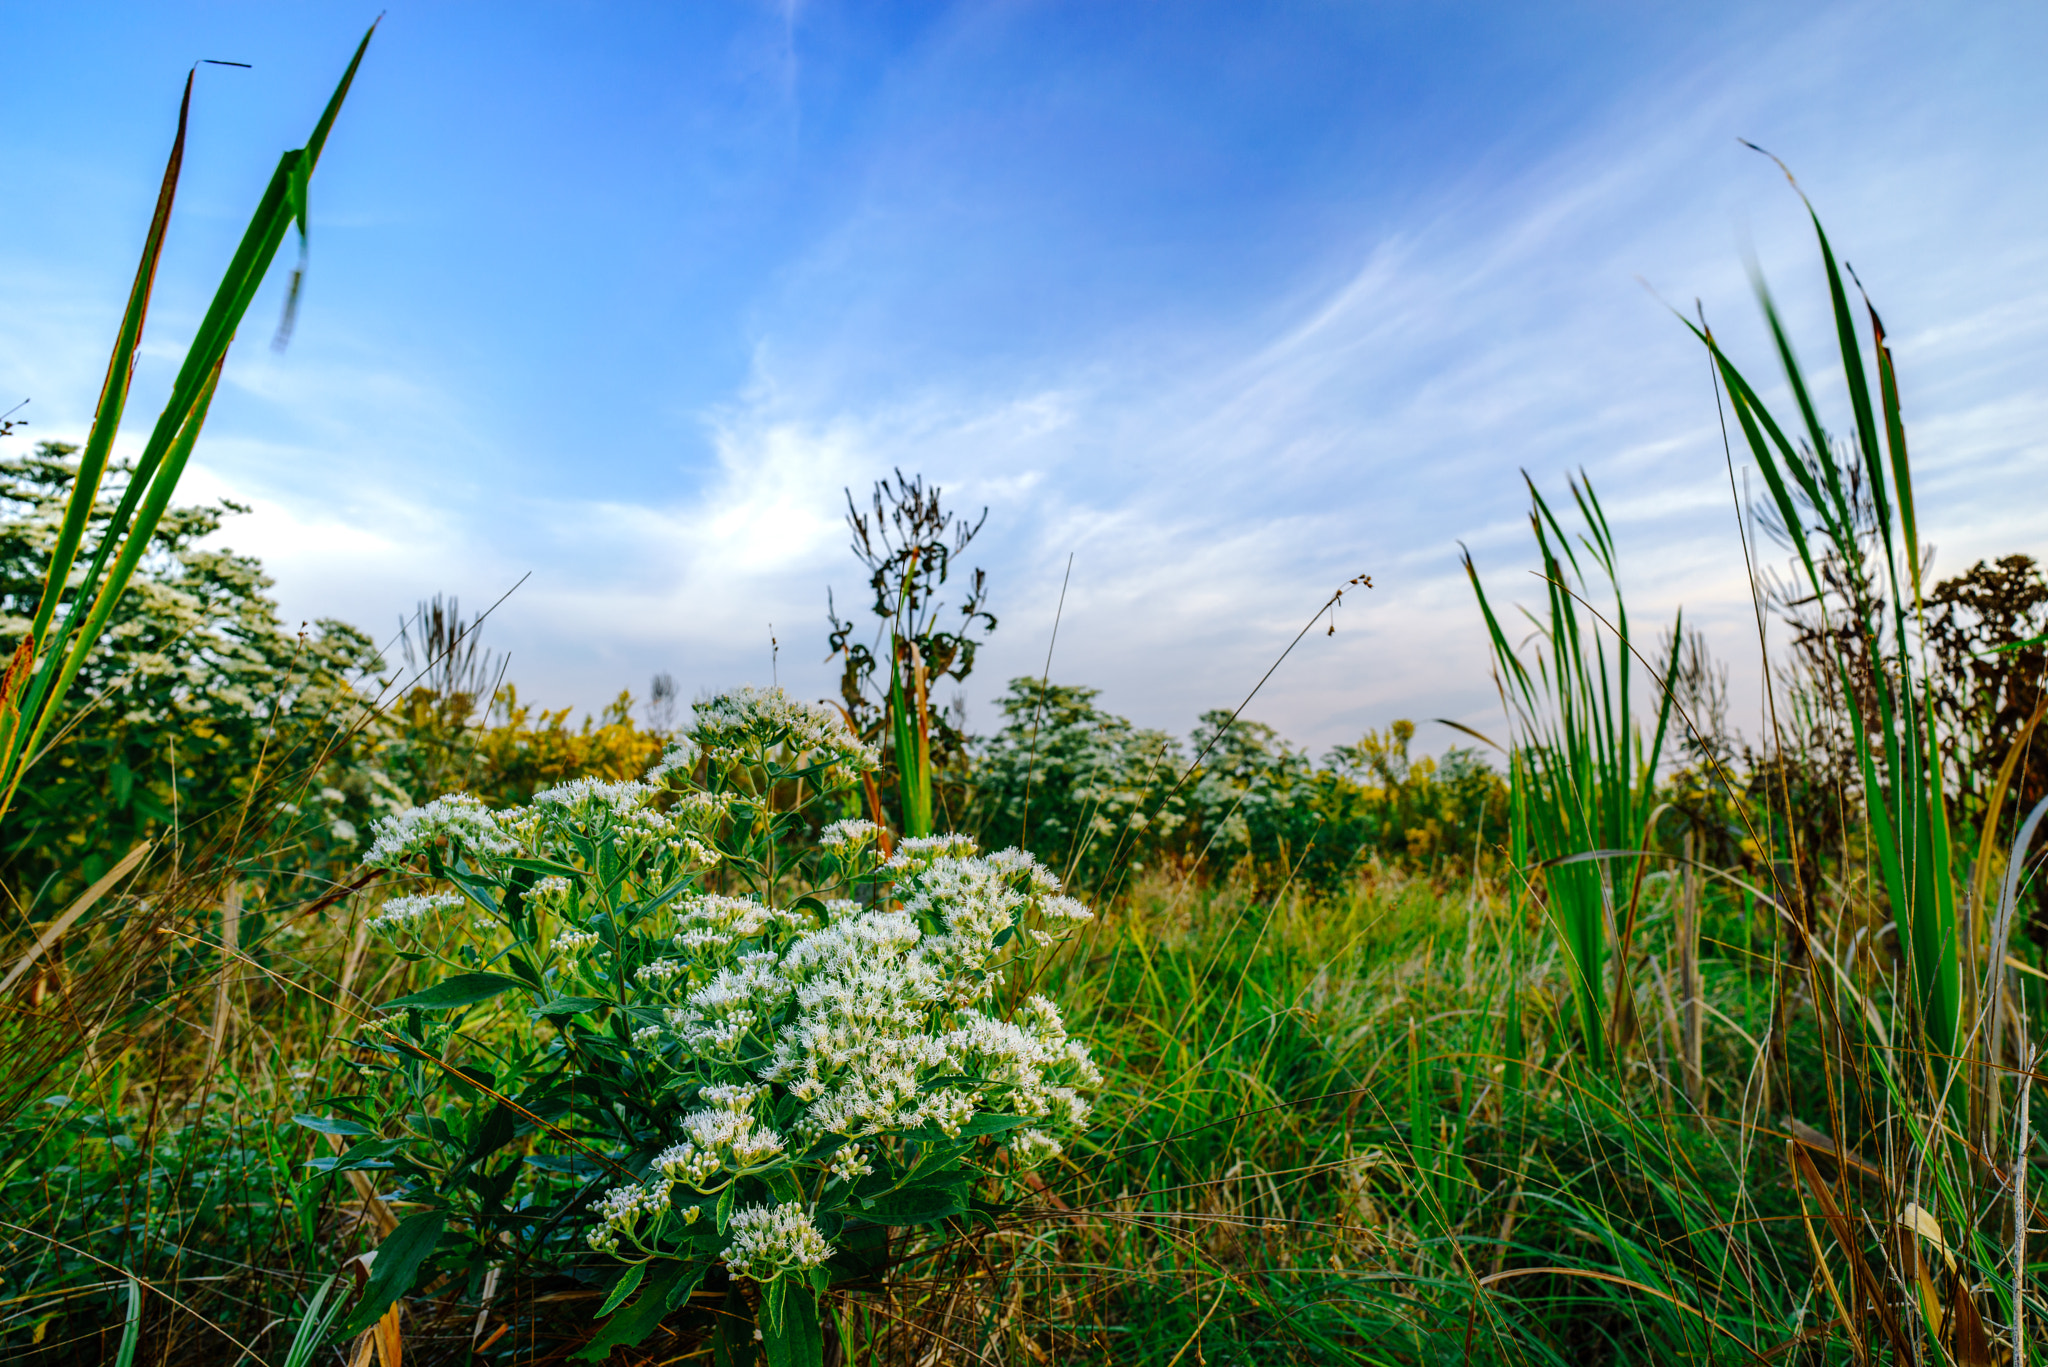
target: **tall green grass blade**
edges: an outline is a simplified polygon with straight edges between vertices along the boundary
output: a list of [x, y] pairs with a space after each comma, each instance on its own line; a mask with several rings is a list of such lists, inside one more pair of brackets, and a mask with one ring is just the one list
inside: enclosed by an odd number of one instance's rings
[[929, 743], [924, 718], [905, 686], [900, 663], [892, 662], [889, 698], [890, 723], [898, 776], [899, 794], [904, 836], [919, 837], [932, 835], [932, 810], [933, 806]]
[[[1747, 442], [1831, 632], [1852, 632], [1870, 665], [1867, 687], [1872, 716], [1865, 718], [1850, 656], [1841, 654], [1834, 663], [1859, 759], [1868, 827], [1878, 874], [1905, 941], [1914, 1007], [1935, 1087], [1956, 1107], [1962, 1100], [1942, 1077], [1951, 1076], [1963, 1044], [1964, 985], [1957, 925], [1956, 853], [1947, 809], [1930, 686], [1913, 657], [1914, 620], [1921, 608], [1918, 534], [1895, 371], [1875, 309], [1869, 307], [1880, 391], [1874, 404], [1838, 262], [1817, 216], [1813, 214], [1849, 402], [1856, 425], [1854, 445], [1870, 489], [1872, 530], [1884, 553], [1886, 572], [1882, 601], [1871, 581], [1859, 519], [1841, 458], [1828, 436], [1773, 299], [1759, 272], [1752, 274], [1757, 294], [1810, 442], [1806, 453], [1794, 450], [1753, 389], [1705, 330], [1695, 327], [1726, 385]], [[1830, 614], [1836, 590], [1823, 566], [1823, 556], [1848, 578], [1852, 621], [1834, 622]], [[1807, 535], [1807, 516], [1818, 517], [1826, 541], [1817, 554]], [[1880, 450], [1877, 414], [1883, 415], [1884, 450]]]
[[189, 73], [179, 109], [178, 126], [141, 257], [59, 534], [51, 555], [43, 591], [27, 639], [26, 649], [34, 656], [54, 616], [84, 534], [116, 432], [125, 409], [163, 243], [181, 173], [194, 77]]
[[1920, 546], [1895, 367], [1880, 317], [1866, 298], [1865, 302], [1873, 336], [1873, 345], [1878, 367], [1887, 450], [1899, 508], [1909, 575], [1914, 592], [1916, 610], [1922, 606], [1920, 598], [1921, 584]]
[[[304, 230], [306, 184], [374, 31], [375, 25], [363, 38], [305, 147], [283, 154], [179, 369], [172, 391], [58, 630], [47, 641], [32, 631], [35, 670], [0, 754], [0, 816], [4, 816], [66, 689], [96, 645], [170, 499], [197, 437], [228, 349], [286, 231], [296, 220]], [[169, 172], [110, 369], [110, 380], [87, 449], [96, 466], [83, 461], [66, 519], [66, 528], [78, 523], [67, 552], [74, 558], [118, 424], [170, 204], [175, 175]], [[38, 618], [46, 624], [69, 580], [69, 558], [54, 556]], [[184, 117], [182, 111], [179, 141], [174, 149], [173, 170], [182, 156]]]
[[[1838, 266], [1818, 217], [1810, 213], [1824, 262], [1846, 386], [1849, 393], [1856, 426], [1856, 439], [1866, 466], [1877, 519], [1881, 529], [1888, 561], [1892, 555], [1891, 524], [1891, 503], [1883, 461], [1880, 456], [1872, 404], [1863, 361], [1855, 334], [1855, 326]], [[1891, 576], [1896, 583], [1896, 568]]]
[[143, 1288], [137, 1279], [131, 1276], [127, 1280], [128, 1310], [116, 1358], [116, 1367], [133, 1367], [139, 1342], [144, 1301]]
[[[1518, 867], [1529, 873], [1540, 867], [1548, 890], [1547, 911], [1567, 959], [1580, 1031], [1589, 1060], [1601, 1068], [1625, 1042], [1633, 1017], [1626, 954], [1642, 874], [1640, 858], [1626, 861], [1630, 882], [1625, 916], [1617, 892], [1619, 874], [1611, 862], [1570, 859], [1589, 851], [1645, 849], [1656, 772], [1668, 731], [1679, 632], [1663, 676], [1652, 736], [1647, 745], [1633, 708], [1632, 645], [1611, 526], [1589, 480], [1573, 479], [1570, 493], [1586, 529], [1574, 537], [1525, 472], [1531, 500], [1530, 525], [1541, 558], [1546, 602], [1532, 671], [1507, 639], [1468, 554], [1465, 565], [1487, 627], [1515, 735], [1509, 773]], [[1587, 606], [1574, 584], [1585, 585], [1589, 569], [1603, 577], [1615, 600], [1611, 624]], [[1614, 656], [1609, 659], [1607, 635], [1614, 637]]]
[[334, 1288], [337, 1278], [331, 1275], [316, 1291], [300, 1321], [282, 1367], [310, 1367], [333, 1325], [346, 1307], [347, 1296], [337, 1296], [323, 1313], [323, 1305]]

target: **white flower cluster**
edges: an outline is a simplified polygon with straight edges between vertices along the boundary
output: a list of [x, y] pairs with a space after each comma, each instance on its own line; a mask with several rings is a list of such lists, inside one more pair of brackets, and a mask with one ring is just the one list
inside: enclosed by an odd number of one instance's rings
[[[539, 792], [530, 806], [494, 812], [468, 793], [453, 793], [378, 820], [367, 864], [397, 868], [447, 842], [451, 854], [458, 851], [477, 861], [544, 852], [562, 834], [611, 842], [630, 864], [665, 853], [704, 868], [715, 864], [720, 856], [703, 835], [733, 804], [730, 794], [688, 793], [660, 808], [655, 802], [666, 790], [650, 782], [579, 779]], [[556, 875], [542, 880], [533, 891], [543, 910], [565, 911], [575, 890], [568, 879]]]
[[1062, 1146], [1058, 1141], [1038, 1128], [1023, 1128], [1010, 1133], [1006, 1146], [1014, 1161], [1027, 1168], [1035, 1166], [1061, 1153]]
[[896, 851], [885, 866], [893, 870], [914, 871], [927, 867], [935, 860], [946, 857], [970, 857], [976, 853], [976, 844], [970, 836], [952, 833], [920, 837], [907, 837], [898, 843]]
[[813, 921], [807, 914], [768, 906], [758, 900], [711, 894], [684, 899], [678, 904], [677, 929], [672, 938], [677, 948], [700, 956], [760, 937], [778, 926], [797, 930], [809, 928]]
[[[674, 1182], [664, 1179], [644, 1184], [629, 1184], [611, 1189], [594, 1204], [601, 1221], [586, 1238], [589, 1246], [600, 1252], [617, 1253], [622, 1238], [632, 1239], [643, 1216], [657, 1218], [668, 1208]], [[684, 1225], [693, 1224], [701, 1215], [701, 1210], [693, 1205], [682, 1211]]]
[[[675, 1142], [655, 1156], [646, 1182], [617, 1189], [601, 1210], [606, 1222], [595, 1239], [630, 1238], [641, 1211], [664, 1206], [674, 1189], [709, 1195], [752, 1173], [776, 1170], [821, 1143], [830, 1153], [817, 1161], [823, 1186], [802, 1178], [817, 1200], [869, 1177], [897, 1136], [934, 1131], [957, 1136], [979, 1112], [1013, 1115], [1032, 1121], [1003, 1140], [1014, 1160], [1035, 1163], [1059, 1151], [1059, 1136], [1085, 1125], [1090, 1109], [1084, 1094], [1102, 1083], [1085, 1047], [1068, 1036], [1054, 1004], [1035, 995], [1007, 1020], [987, 1007], [1011, 944], [1025, 950], [1043, 937], [1042, 926], [1088, 915], [1031, 856], [1014, 851], [982, 856], [961, 836], [906, 840], [890, 863], [891, 890], [872, 907], [842, 900], [825, 903], [822, 914], [774, 908], [753, 899], [701, 894], [676, 903], [675, 954], [643, 965], [635, 975], [637, 990], [670, 1001], [662, 1026], [636, 1029], [634, 1042], [653, 1045], [665, 1033], [678, 1077], [723, 1077], [726, 1082], [695, 1086], [696, 1105], [676, 1121]], [[755, 1206], [733, 1217], [728, 1261], [736, 1273], [761, 1279], [820, 1262], [830, 1254], [804, 1206]], [[770, 1101], [783, 1093], [803, 1104], [787, 1134], [768, 1120]]]
[[650, 814], [645, 811], [646, 800], [651, 793], [650, 785], [636, 781], [611, 781], [588, 778], [581, 778], [537, 792], [533, 799], [534, 805], [549, 805], [561, 809], [560, 815], [577, 825], [593, 825], [604, 819], [637, 821]]
[[695, 747], [686, 740], [676, 740], [669, 744], [659, 759], [649, 770], [645, 776], [645, 783], [662, 786], [670, 775], [679, 773], [687, 777], [695, 768], [698, 756]]
[[717, 856], [700, 838], [704, 828], [730, 805], [730, 799], [700, 793], [662, 810], [653, 801], [664, 789], [652, 782], [579, 779], [537, 793], [528, 812], [539, 815], [547, 826], [589, 837], [603, 835], [632, 848], [662, 848], [706, 866], [716, 862]]
[[526, 899], [528, 905], [538, 910], [559, 914], [566, 911], [574, 892], [574, 886], [569, 879], [558, 875], [551, 875], [540, 880], [528, 893]]
[[771, 951], [753, 951], [739, 955], [731, 966], [720, 969], [709, 982], [688, 994], [685, 1006], [669, 1011], [666, 1017], [686, 1052], [735, 1063], [742, 1045], [788, 997], [790, 991], [777, 972], [778, 956]]
[[877, 842], [883, 829], [873, 822], [865, 819], [844, 819], [827, 824], [820, 833], [819, 840], [822, 847], [843, 858], [847, 857]]
[[[1053, 937], [1035, 922], [1076, 920], [1088, 915], [1032, 857], [1015, 851], [978, 857], [965, 837], [936, 837], [905, 842], [894, 860], [899, 908], [866, 908], [844, 901], [827, 904], [825, 924], [799, 930], [780, 950], [748, 947], [796, 916], [734, 899], [701, 898], [687, 913], [678, 946], [699, 953], [692, 980], [702, 979], [666, 1017], [685, 1056], [743, 1066], [761, 1081], [780, 1084], [807, 1105], [797, 1127], [807, 1141], [829, 1135], [864, 1137], [933, 1125], [953, 1135], [979, 1110], [999, 1108], [1066, 1127], [1084, 1124], [1088, 1108], [1079, 1091], [1100, 1083], [1084, 1047], [1069, 1038], [1052, 1004], [1034, 997], [1014, 1023], [973, 1011], [1000, 983], [998, 940], [1010, 929], [1034, 944]], [[641, 970], [643, 978], [684, 976], [678, 959], [666, 959]], [[929, 1085], [937, 1077], [986, 1078], [976, 1089]]]
[[407, 895], [392, 898], [383, 903], [378, 912], [367, 924], [367, 930], [377, 934], [389, 934], [408, 928], [433, 912], [458, 908], [464, 904], [461, 895], [449, 893], [430, 893], [421, 895]]
[[766, 689], [746, 686], [696, 705], [688, 737], [697, 750], [716, 759], [745, 759], [764, 748], [780, 746], [816, 765], [843, 767], [858, 772], [874, 771], [880, 763], [876, 751], [852, 733], [841, 716], [828, 707], [793, 700], [777, 686]]
[[513, 853], [518, 846], [501, 825], [498, 816], [470, 794], [457, 792], [437, 798], [422, 806], [411, 808], [380, 818], [373, 827], [375, 838], [364, 862], [373, 866], [396, 867], [408, 859], [426, 853], [445, 839], [450, 846], [484, 854], [503, 855]]
[[688, 1139], [663, 1151], [654, 1159], [654, 1167], [671, 1180], [706, 1192], [722, 1188], [726, 1183], [712, 1180], [729, 1168], [735, 1176], [758, 1169], [780, 1157], [786, 1148], [784, 1138], [759, 1120], [754, 1106], [768, 1095], [767, 1087], [742, 1085], [705, 1087], [699, 1096], [708, 1104], [685, 1115], [679, 1124]]
[[803, 1207], [792, 1202], [772, 1206], [748, 1206], [734, 1212], [728, 1227], [733, 1239], [724, 1256], [733, 1273], [766, 1282], [783, 1271], [804, 1270], [821, 1265], [834, 1252]]
[[850, 1144], [837, 1151], [827, 1163], [826, 1171], [830, 1180], [849, 1184], [874, 1172], [874, 1166], [868, 1159], [868, 1154], [861, 1146]]

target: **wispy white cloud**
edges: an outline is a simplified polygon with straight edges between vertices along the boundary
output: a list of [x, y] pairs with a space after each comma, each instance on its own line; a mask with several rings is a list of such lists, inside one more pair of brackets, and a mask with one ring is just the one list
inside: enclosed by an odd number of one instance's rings
[[[1066, 549], [1079, 556], [1055, 673], [1107, 686], [1111, 704], [1155, 722], [1183, 726], [1198, 708], [1234, 702], [1330, 588], [1355, 571], [1376, 570], [1378, 587], [1347, 608], [1339, 635], [1308, 642], [1253, 709], [1317, 744], [1396, 714], [1481, 716], [1490, 703], [1482, 650], [1453, 543], [1469, 543], [1499, 591], [1511, 596], [1527, 556], [1517, 467], [1526, 465], [1555, 497], [1568, 469], [1590, 468], [1618, 525], [1637, 623], [1664, 621], [1681, 603], [1753, 679], [1753, 625], [1710, 388], [1698, 349], [1634, 276], [1710, 300], [1720, 326], [1769, 378], [1739, 262], [1745, 237], [1769, 265], [1824, 374], [1810, 240], [1782, 179], [1733, 143], [1736, 132], [1761, 137], [1823, 172], [1837, 244], [1896, 268], [1865, 276], [1883, 294], [1909, 376], [1925, 503], [1957, 559], [2040, 543], [2048, 517], [2009, 497], [2013, 480], [2043, 472], [2038, 402], [2001, 393], [2048, 349], [2038, 301], [2048, 288], [2038, 252], [1987, 227], [2040, 198], [2025, 175], [2001, 179], [1992, 215], [1939, 198], [1941, 186], [1986, 179], [1959, 161], [2035, 159], [1961, 111], [1942, 84], [1892, 95], [1875, 114], [1896, 125], [1954, 127], [1905, 159], [1838, 114], [1881, 66], [1900, 60], [1907, 35], [1868, 42], [1835, 14], [1776, 46], [1737, 51], [1690, 73], [1655, 72], [1617, 98], [1608, 120], [1506, 180], [1453, 180], [1410, 222], [1331, 247], [1290, 298], [1191, 347], [1184, 338], [1117, 334], [1117, 353], [1074, 357], [1062, 423], [1045, 440], [1022, 436], [1001, 455], [963, 453], [951, 436], [1010, 400], [998, 391], [950, 395], [952, 421], [893, 432], [889, 459], [949, 474], [969, 500], [1024, 461], [1038, 492], [1024, 505], [1000, 500], [990, 550], [1012, 612], [988, 658], [989, 692], [1005, 672], [1036, 669]], [[1813, 83], [1808, 54], [1832, 44], [1840, 59]], [[837, 394], [813, 421], [845, 422], [849, 409]]]

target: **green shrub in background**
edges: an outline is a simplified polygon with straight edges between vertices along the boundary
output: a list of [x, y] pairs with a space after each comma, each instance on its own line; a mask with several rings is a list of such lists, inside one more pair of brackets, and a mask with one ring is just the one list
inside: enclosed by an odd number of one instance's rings
[[1165, 732], [1142, 729], [1094, 705], [1099, 690], [1017, 677], [998, 704], [1005, 726], [977, 748], [970, 812], [984, 844], [1026, 848], [1077, 886], [1103, 887], [1122, 846], [1122, 857], [1140, 862], [1174, 848], [1188, 809], [1183, 797], [1173, 791], [1185, 765], [1178, 742]]
[[1226, 867], [1245, 861], [1290, 867], [1327, 824], [1328, 812], [1319, 811], [1313, 784], [1313, 767], [1306, 754], [1265, 724], [1241, 717], [1233, 723], [1230, 711], [1217, 709], [1203, 712], [1187, 743], [1191, 752], [1205, 757], [1189, 789], [1188, 802], [1193, 820], [1185, 838], [1194, 853]]
[[[368, 637], [344, 623], [324, 619], [300, 634], [287, 631], [266, 591], [271, 583], [256, 559], [198, 545], [241, 508], [226, 502], [214, 507], [170, 507], [151, 532], [150, 549], [46, 732], [32, 783], [22, 787], [0, 838], [0, 878], [23, 906], [67, 899], [141, 841], [171, 834], [191, 853], [246, 842], [305, 872], [344, 871], [353, 864], [371, 820], [407, 803], [355, 733], [369, 718], [369, 701], [356, 686], [382, 664]], [[75, 446], [45, 441], [28, 454], [0, 459], [0, 632], [18, 639], [28, 628], [79, 465]], [[117, 466], [86, 527], [80, 553], [92, 555], [123, 488]]]
[[[1109, 889], [1158, 860], [1219, 875], [1239, 868], [1267, 887], [1296, 879], [1304, 888], [1329, 893], [1375, 860], [1426, 868], [1485, 859], [1506, 839], [1507, 795], [1504, 781], [1471, 749], [1452, 748], [1441, 761], [1409, 755], [1415, 725], [1405, 720], [1331, 751], [1318, 766], [1266, 724], [1205, 712], [1186, 746], [1166, 732], [1141, 728], [1096, 706], [1096, 689], [1019, 678], [1000, 701], [1005, 727], [977, 748], [971, 811], [985, 843], [1020, 843], [1078, 885]], [[1187, 753], [1209, 750], [1197, 772], [1189, 775]]]
[[[1349, 779], [1351, 789], [1331, 792], [1323, 800], [1345, 861], [1353, 866], [1366, 855], [1423, 869], [1479, 863], [1507, 844], [1508, 793], [1505, 780], [1474, 748], [1453, 746], [1439, 758], [1409, 754], [1416, 727], [1412, 721], [1396, 720], [1384, 731], [1367, 731], [1356, 744], [1335, 747], [1326, 755], [1315, 781], [1333, 790]], [[1317, 873], [1315, 882], [1327, 884], [1332, 873]], [[1327, 855], [1311, 867], [1326, 868]]]

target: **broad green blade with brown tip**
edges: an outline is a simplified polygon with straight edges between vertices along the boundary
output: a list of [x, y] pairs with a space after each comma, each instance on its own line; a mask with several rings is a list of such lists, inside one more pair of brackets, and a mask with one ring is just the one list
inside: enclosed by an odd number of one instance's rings
[[138, 267], [65, 513], [44, 582], [44, 590], [29, 632], [31, 658], [39, 651], [42, 638], [52, 620], [79, 548], [128, 396], [155, 277], [180, 175], [189, 121], [194, 74], [188, 73], [179, 112], [177, 130]]

